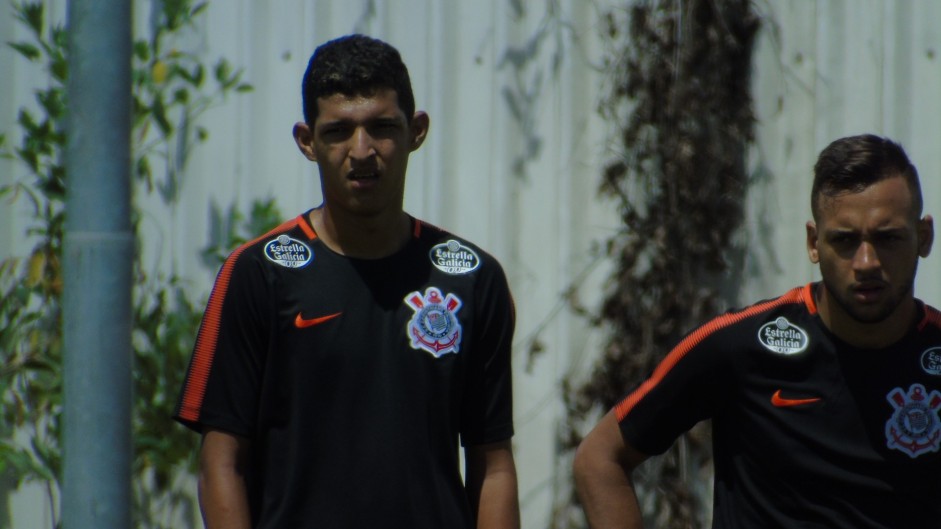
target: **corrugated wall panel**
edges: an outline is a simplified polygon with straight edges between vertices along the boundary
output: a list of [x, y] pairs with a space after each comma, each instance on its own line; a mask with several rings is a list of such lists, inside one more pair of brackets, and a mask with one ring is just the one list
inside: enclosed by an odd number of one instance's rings
[[[902, 143], [921, 174], [927, 214], [941, 212], [941, 148], [941, 83], [941, 32], [936, 22], [941, 19], [941, 4], [927, 0], [908, 2], [892, 0], [817, 0], [813, 2], [770, 0], [756, 4], [766, 19], [756, 51], [753, 85], [758, 119], [758, 143], [753, 151], [752, 163], [757, 181], [750, 194], [748, 240], [752, 246], [746, 272], [745, 299], [773, 296], [788, 286], [816, 279], [819, 274], [806, 258], [804, 222], [810, 218], [809, 197], [813, 165], [820, 150], [837, 137], [866, 132], [889, 136]], [[933, 305], [941, 305], [941, 259], [937, 252], [921, 263], [917, 294]]]
[[[587, 2], [578, 0], [451, 2], [428, 0], [373, 1], [231, 0], [211, 3], [200, 32], [180, 41], [212, 60], [222, 55], [245, 70], [245, 79], [257, 87], [251, 94], [233, 96], [203, 116], [211, 135], [208, 143], [195, 149], [182, 184], [180, 203], [168, 213], [151, 200], [145, 222], [149, 263], [188, 275], [196, 292], [206, 292], [215, 271], [204, 268], [197, 254], [209, 237], [209, 208], [238, 204], [245, 212], [253, 199], [274, 196], [285, 216], [292, 216], [320, 202], [317, 170], [298, 153], [291, 137], [292, 123], [301, 119], [300, 77], [315, 44], [355, 30], [387, 39], [399, 48], [411, 72], [418, 105], [432, 116], [429, 140], [411, 159], [406, 205], [413, 214], [470, 238], [502, 259], [517, 299], [519, 318], [516, 353], [518, 452], [524, 528], [547, 528], [552, 500], [568, 492], [567, 462], [556, 459], [554, 435], [562, 413], [558, 382], [566, 373], [586, 373], [604, 338], [569, 311], [562, 296], [574, 283], [584, 304], [595, 307], [606, 273], [590, 249], [615, 229], [612, 205], [598, 200], [596, 190], [607, 151], [606, 128], [595, 110], [603, 88], [599, 12], [615, 1]], [[755, 180], [748, 203], [748, 225], [741, 235], [750, 250], [743, 266], [742, 301], [769, 296], [818, 277], [804, 250], [804, 222], [808, 219], [811, 170], [818, 151], [835, 137], [867, 130], [900, 139], [922, 173], [929, 212], [941, 212], [941, 25], [941, 3], [931, 0], [764, 0], [754, 3], [765, 19], [756, 49], [753, 86], [758, 125], [751, 161]], [[0, 110], [4, 131], [12, 128], [16, 110], [43, 78], [4, 50], [0, 51], [0, 67], [13, 75], [0, 78]], [[936, 255], [921, 263], [919, 293], [932, 304], [941, 305], [941, 259]], [[2, 251], [13, 252], [25, 225], [15, 208], [0, 202]], [[44, 507], [19, 498], [15, 503], [16, 527], [36, 527]], [[5, 19], [0, 21], [4, 42], [15, 26]], [[537, 342], [543, 350], [531, 360], [529, 350]], [[0, 178], [7, 179], [13, 166], [4, 164]]]
[[785, 2], [761, 3], [762, 27], [754, 52], [753, 95], [757, 121], [756, 140], [752, 162], [752, 186], [749, 192], [747, 236], [746, 243], [750, 251], [745, 261], [743, 299], [771, 297], [801, 282], [810, 281], [813, 268], [803, 252], [805, 236], [804, 224], [809, 217], [809, 202], [810, 182], [807, 177], [816, 157], [817, 149], [814, 139], [815, 119], [815, 78], [817, 70], [816, 47], [817, 34], [815, 30], [816, 8], [814, 2]]

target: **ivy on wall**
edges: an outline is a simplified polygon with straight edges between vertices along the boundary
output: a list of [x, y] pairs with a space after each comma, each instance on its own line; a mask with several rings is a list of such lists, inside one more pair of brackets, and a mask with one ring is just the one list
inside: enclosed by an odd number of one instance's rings
[[[696, 0], [632, 1], [626, 10], [607, 14], [607, 34], [616, 50], [609, 62], [611, 90], [601, 109], [607, 120], [618, 125], [617, 155], [606, 166], [599, 191], [615, 200], [623, 227], [607, 241], [607, 253], [617, 264], [601, 308], [600, 322], [611, 329], [611, 336], [588, 381], [567, 383], [566, 399], [570, 429], [563, 433], [563, 445], [571, 449], [578, 445], [583, 419], [609, 409], [631, 388], [642, 381], [681, 336], [734, 302], [737, 272], [728, 266], [737, 251], [733, 236], [741, 225], [747, 188], [746, 151], [753, 138], [754, 119], [749, 88], [753, 42], [760, 24], [749, 0]], [[650, 459], [634, 476], [646, 522], [655, 528], [676, 529], [709, 526], [712, 473], [707, 424], [682, 437], [664, 456]], [[569, 515], [557, 525], [579, 526], [576, 516]]]

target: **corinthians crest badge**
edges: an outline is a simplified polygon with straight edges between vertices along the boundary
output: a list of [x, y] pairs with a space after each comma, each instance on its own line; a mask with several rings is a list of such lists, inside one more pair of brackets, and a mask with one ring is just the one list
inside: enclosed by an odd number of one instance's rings
[[913, 458], [928, 452], [937, 452], [941, 446], [941, 426], [938, 411], [941, 407], [941, 392], [935, 390], [927, 394], [924, 386], [920, 384], [912, 384], [907, 393], [900, 388], [896, 388], [887, 395], [888, 400], [895, 410], [893, 414], [886, 423], [885, 429], [888, 448], [904, 452]]
[[423, 296], [418, 290], [407, 295], [404, 300], [415, 312], [407, 325], [407, 331], [412, 349], [427, 351], [437, 358], [449, 353], [458, 353], [462, 336], [462, 329], [456, 315], [462, 304], [461, 300], [453, 294], [448, 294], [443, 297], [441, 291], [434, 287], [428, 287]]

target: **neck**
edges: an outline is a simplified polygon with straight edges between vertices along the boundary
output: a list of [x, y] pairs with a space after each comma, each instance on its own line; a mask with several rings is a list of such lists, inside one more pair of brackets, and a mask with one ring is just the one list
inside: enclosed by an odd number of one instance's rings
[[347, 215], [329, 208], [325, 205], [312, 211], [309, 217], [312, 226], [320, 239], [334, 252], [350, 257], [364, 259], [377, 259], [393, 254], [406, 244], [411, 235], [411, 219], [403, 210], [393, 214], [370, 217]]
[[916, 303], [913, 297], [908, 297], [902, 301], [890, 315], [878, 322], [862, 322], [853, 317], [834, 300], [822, 282], [817, 289], [816, 297], [819, 314], [824, 324], [829, 330], [843, 341], [855, 347], [867, 349], [885, 348], [899, 341], [906, 335], [917, 316]]

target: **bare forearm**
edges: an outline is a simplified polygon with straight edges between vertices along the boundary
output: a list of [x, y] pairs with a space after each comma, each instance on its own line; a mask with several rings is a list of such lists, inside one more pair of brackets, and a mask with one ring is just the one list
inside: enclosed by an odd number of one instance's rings
[[584, 461], [584, 453], [582, 459], [576, 459], [575, 475], [576, 489], [589, 523], [589, 527], [593, 529], [641, 529], [643, 526], [637, 498], [630, 478], [618, 463], [610, 461]]
[[519, 529], [520, 523], [517, 476], [510, 443], [509, 441], [478, 447], [468, 448], [466, 452], [467, 465], [466, 485], [469, 502], [476, 515], [478, 529]]
[[477, 529], [518, 529], [520, 525], [517, 485], [517, 480], [515, 472], [500, 472], [489, 475], [485, 480], [480, 490], [480, 497], [477, 507]]
[[638, 502], [631, 476], [634, 469], [648, 457], [625, 443], [620, 431], [617, 419], [613, 412], [609, 412], [584, 439], [577, 450], [573, 467], [576, 488], [591, 529], [641, 529], [643, 525]]
[[231, 476], [227, 478], [221, 475], [208, 475], [202, 474], [200, 478], [199, 491], [199, 500], [204, 522], [206, 529], [250, 529], [250, 515], [244, 483], [240, 476]]
[[200, 455], [199, 496], [200, 507], [206, 529], [251, 529], [251, 519], [244, 476], [245, 462], [247, 457], [248, 445], [246, 440], [220, 431], [210, 431], [204, 437]]

